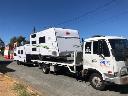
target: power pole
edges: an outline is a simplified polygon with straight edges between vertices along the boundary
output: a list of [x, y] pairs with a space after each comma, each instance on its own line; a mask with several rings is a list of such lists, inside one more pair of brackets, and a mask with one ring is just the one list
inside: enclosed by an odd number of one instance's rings
[[33, 32], [34, 33], [36, 33], [36, 29], [34, 25]]

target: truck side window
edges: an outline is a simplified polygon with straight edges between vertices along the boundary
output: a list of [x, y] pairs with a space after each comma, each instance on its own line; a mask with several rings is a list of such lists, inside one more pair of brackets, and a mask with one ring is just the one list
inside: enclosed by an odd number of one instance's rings
[[32, 44], [36, 44], [36, 41], [32, 41]]
[[20, 54], [20, 50], [18, 50], [18, 54]]
[[86, 42], [85, 49], [85, 54], [91, 54], [91, 42]]
[[40, 37], [39, 39], [39, 43], [45, 43], [45, 35], [44, 37]]
[[23, 50], [21, 50], [21, 54], [23, 54]]
[[99, 50], [98, 49], [98, 41], [93, 41], [93, 54], [98, 54]]
[[98, 55], [102, 54], [106, 57], [109, 57], [110, 55], [109, 50], [107, 44], [105, 40], [100, 40], [98, 41], [94, 41], [93, 44], [93, 54], [98, 54]]
[[106, 42], [106, 41], [103, 40], [102, 43], [102, 50], [105, 57], [110, 57], [110, 54], [108, 46]]

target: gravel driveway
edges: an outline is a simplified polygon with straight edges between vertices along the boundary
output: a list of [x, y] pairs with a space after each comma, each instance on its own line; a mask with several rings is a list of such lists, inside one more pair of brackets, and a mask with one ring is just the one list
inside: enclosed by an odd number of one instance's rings
[[30, 67], [22, 65], [18, 65], [14, 62], [11, 62], [7, 67], [7, 69], [10, 69], [14, 71], [8, 71], [6, 72], [7, 74], [12, 76], [21, 80], [23, 80], [32, 86], [42, 94], [45, 92], [48, 96], [128, 96], [128, 86], [111, 86], [105, 91], [99, 91], [92, 88], [89, 84], [89, 83], [82, 82], [78, 81], [74, 78], [67, 76], [62, 75], [44, 74], [42, 72], [38, 67]]

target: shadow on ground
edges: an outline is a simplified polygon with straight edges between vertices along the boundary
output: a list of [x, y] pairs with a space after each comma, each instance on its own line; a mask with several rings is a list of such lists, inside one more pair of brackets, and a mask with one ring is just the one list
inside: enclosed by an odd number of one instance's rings
[[[121, 94], [128, 94], [128, 85], [109, 85], [106, 90], [112, 91], [112, 92], [117, 92]], [[7, 67], [9, 64], [11, 64], [12, 61], [0, 61], [0, 72], [4, 74], [8, 72], [15, 72], [16, 71]], [[63, 69], [63, 71], [62, 72], [52, 73], [56, 75], [64, 75], [64, 76], [68, 76], [68, 77], [76, 78], [76, 76], [72, 74], [70, 74], [66, 71], [67, 73], [64, 72], [66, 69]], [[86, 82], [86, 81], [84, 81], [84, 79], [81, 78], [77, 79], [78, 80], [78, 83], [80, 81], [80, 82]], [[24, 64], [25, 66], [29, 66], [29, 67], [35, 67], [35, 66], [33, 66], [32, 64], [29, 65], [29, 64], [27, 65]], [[88, 81], [87, 82], [88, 82]]]
[[7, 67], [10, 63], [11, 64], [12, 61], [0, 61], [0, 72], [4, 74], [8, 72], [13, 72], [16, 71]]
[[128, 94], [128, 85], [112, 85], [108, 86], [107, 90], [111, 91], [118, 92], [121, 94]]
[[[108, 91], [117, 92], [121, 94], [128, 94], [128, 84], [126, 85], [121, 85], [112, 84], [108, 85], [105, 91], [110, 90]], [[61, 74], [61, 72], [56, 75], [62, 75], [74, 78], [79, 82], [85, 82], [85, 83], [90, 81], [86, 80], [85, 79], [80, 77], [76, 78], [76, 76], [72, 74], [67, 73], [63, 73], [63, 71]]]

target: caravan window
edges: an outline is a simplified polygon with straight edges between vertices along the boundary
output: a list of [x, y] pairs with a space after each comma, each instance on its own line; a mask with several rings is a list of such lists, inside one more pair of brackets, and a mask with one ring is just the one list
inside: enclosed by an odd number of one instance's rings
[[23, 54], [23, 50], [21, 50], [21, 54]]
[[44, 37], [40, 37], [39, 39], [39, 43], [45, 43], [45, 35]]
[[20, 50], [18, 50], [18, 54], [20, 54]]
[[15, 52], [14, 55], [15, 56], [17, 56]]
[[32, 48], [32, 51], [36, 51], [36, 48]]
[[35, 38], [36, 36], [36, 34], [32, 34], [31, 37], [31, 38]]
[[32, 44], [36, 44], [36, 41], [32, 41]]

